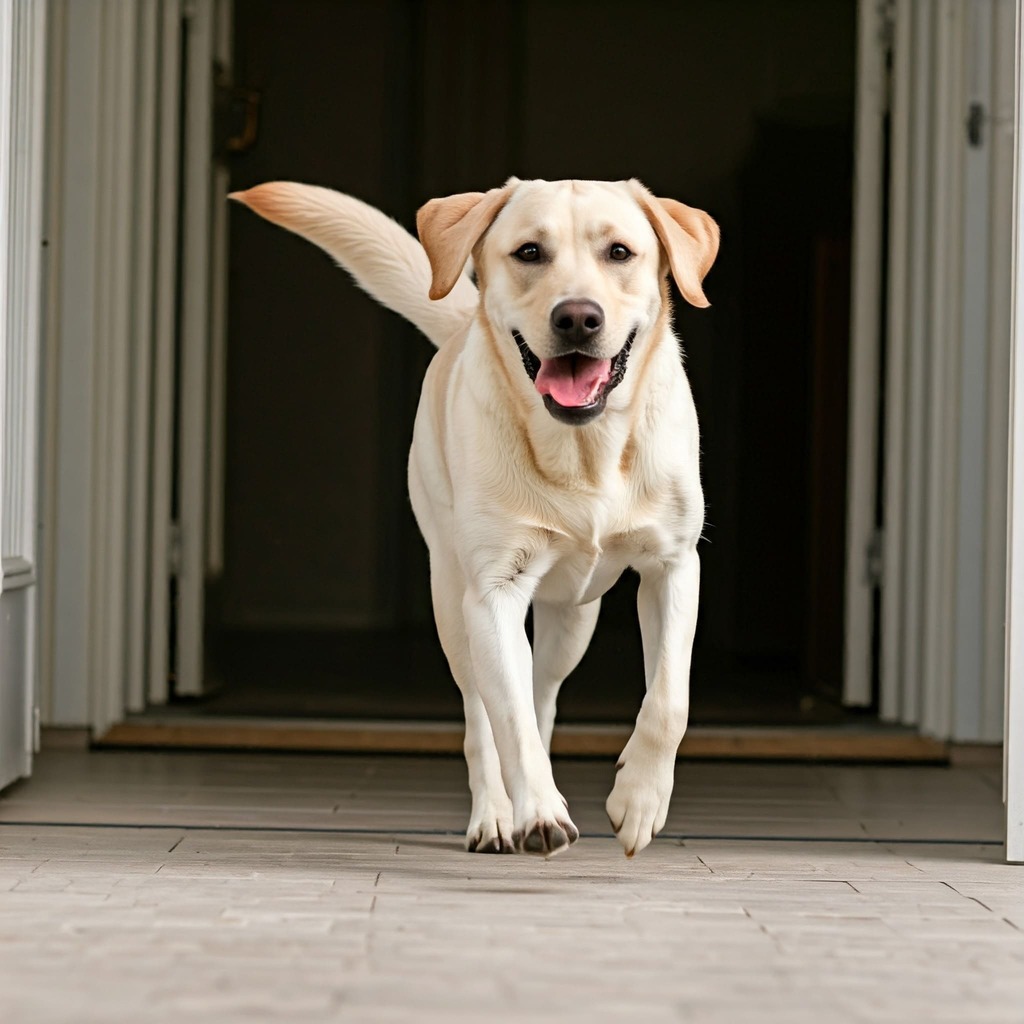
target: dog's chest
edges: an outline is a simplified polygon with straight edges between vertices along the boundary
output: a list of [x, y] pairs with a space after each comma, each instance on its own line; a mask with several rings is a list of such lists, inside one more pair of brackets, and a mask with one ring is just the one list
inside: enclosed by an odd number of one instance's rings
[[651, 568], [660, 568], [675, 557], [692, 530], [687, 513], [690, 504], [681, 500], [681, 486], [668, 483], [647, 489], [644, 500], [638, 500], [636, 487], [620, 477], [614, 487], [608, 487], [586, 499], [577, 499], [558, 510], [549, 507], [552, 529], [548, 531], [550, 546], [542, 560], [551, 566], [542, 575], [535, 594], [538, 600], [560, 603], [584, 604], [601, 597], [616, 581], [627, 567], [633, 567], [642, 573]]
[[614, 532], [589, 541], [562, 536], [553, 543], [555, 558], [549, 570], [542, 576], [535, 595], [538, 600], [561, 603], [584, 604], [601, 597], [616, 581], [625, 569], [631, 565], [638, 568], [651, 559], [660, 560], [667, 548], [668, 540], [663, 531], [653, 525]]
[[628, 564], [628, 558], [617, 551], [610, 552], [600, 548], [589, 550], [577, 550], [561, 552], [549, 571], [542, 577], [535, 595], [538, 600], [559, 603], [581, 604], [594, 600], [608, 590]]

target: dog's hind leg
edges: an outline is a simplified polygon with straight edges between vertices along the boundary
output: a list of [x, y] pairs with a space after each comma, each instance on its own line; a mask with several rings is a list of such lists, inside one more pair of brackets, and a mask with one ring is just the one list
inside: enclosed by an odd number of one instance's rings
[[471, 816], [466, 835], [466, 847], [469, 852], [488, 853], [514, 853], [512, 804], [503, 783], [498, 755], [486, 710], [475, 684], [461, 606], [462, 583], [445, 577], [451, 570], [452, 560], [441, 570], [436, 563], [432, 563], [431, 584], [435, 619], [440, 640], [454, 678], [463, 696], [466, 729], [464, 743], [472, 800]]
[[550, 751], [551, 738], [556, 714], [557, 697], [563, 681], [578, 665], [588, 647], [595, 628], [600, 608], [600, 598], [583, 605], [553, 603], [536, 601], [533, 605], [533, 683], [535, 708], [540, 735], [546, 750]]

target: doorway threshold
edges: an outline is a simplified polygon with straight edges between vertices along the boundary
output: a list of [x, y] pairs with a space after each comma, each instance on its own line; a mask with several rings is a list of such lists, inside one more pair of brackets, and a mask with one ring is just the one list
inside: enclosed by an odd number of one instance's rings
[[[458, 721], [342, 720], [188, 716], [170, 713], [144, 713], [117, 723], [94, 741], [94, 746], [106, 748], [139, 748], [407, 754], [462, 754], [464, 726]], [[913, 730], [876, 724], [820, 727], [747, 727], [691, 726], [678, 752], [681, 759], [699, 759], [935, 763], [949, 763], [949, 744], [916, 734]], [[632, 725], [572, 724], [555, 728], [551, 753], [564, 756], [618, 756], [629, 737]]]

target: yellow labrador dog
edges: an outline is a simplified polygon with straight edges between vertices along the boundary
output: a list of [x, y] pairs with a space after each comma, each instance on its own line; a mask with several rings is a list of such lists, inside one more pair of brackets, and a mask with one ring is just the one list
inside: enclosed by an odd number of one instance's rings
[[[707, 214], [669, 199], [657, 198], [638, 182], [511, 180], [501, 188], [431, 200], [418, 213], [419, 242], [381, 212], [353, 198], [318, 187], [275, 181], [232, 196], [261, 215], [323, 247], [372, 296], [412, 321], [439, 349], [425, 376], [409, 462], [409, 487], [415, 515], [429, 548], [433, 602], [439, 636], [465, 705], [465, 751], [473, 800], [466, 845], [470, 851], [553, 854], [579, 837], [553, 777], [549, 752], [559, 687], [587, 650], [602, 596], [628, 566], [641, 574], [638, 601], [647, 689], [633, 732], [622, 753], [606, 810], [628, 857], [645, 848], [666, 822], [675, 759], [688, 718], [690, 658], [698, 607], [699, 565], [696, 547], [703, 521], [697, 417], [672, 326], [667, 276], [670, 272], [688, 303], [707, 306], [701, 283], [718, 252], [718, 227]], [[530, 604], [535, 618], [532, 651], [524, 628]]]

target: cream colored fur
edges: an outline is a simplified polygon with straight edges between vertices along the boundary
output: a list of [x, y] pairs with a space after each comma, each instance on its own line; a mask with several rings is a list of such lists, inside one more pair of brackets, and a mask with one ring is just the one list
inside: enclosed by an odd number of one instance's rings
[[[419, 212], [420, 243], [375, 208], [327, 189], [275, 182], [233, 195], [261, 215], [313, 241], [333, 256], [369, 293], [413, 322], [439, 347], [424, 380], [409, 464], [409, 486], [414, 510], [430, 551], [431, 583], [438, 634], [464, 699], [472, 807], [466, 846], [479, 852], [558, 852], [579, 836], [554, 781], [548, 755], [558, 688], [586, 651], [597, 617], [601, 597], [628, 566], [640, 572], [638, 611], [643, 638], [647, 693], [621, 759], [606, 811], [628, 856], [644, 848], [664, 825], [672, 789], [675, 757], [687, 723], [690, 661], [699, 588], [697, 545], [703, 522], [697, 418], [672, 327], [665, 276], [671, 272], [686, 300], [706, 306], [701, 280], [718, 252], [718, 229], [705, 213], [649, 194], [638, 182], [511, 181], [504, 188], [434, 200]], [[553, 308], [567, 298], [599, 303], [606, 321], [594, 340], [594, 355], [610, 359], [634, 336], [624, 377], [597, 418], [583, 426], [564, 424], [550, 415], [525, 369], [513, 331], [542, 359], [560, 354], [550, 321]], [[526, 264], [513, 255], [527, 241], [541, 244], [546, 260]], [[608, 257], [612, 244], [625, 245], [632, 255], [621, 263]], [[535, 640], [531, 651], [523, 621], [532, 603]], [[480, 292], [464, 274], [472, 255]]]

